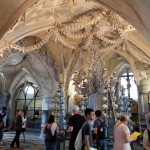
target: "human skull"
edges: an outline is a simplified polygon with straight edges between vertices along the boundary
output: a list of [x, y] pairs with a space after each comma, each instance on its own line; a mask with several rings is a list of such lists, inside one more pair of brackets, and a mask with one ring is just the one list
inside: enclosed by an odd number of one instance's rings
[[115, 91], [114, 87], [113, 87], [110, 89], [110, 93], [114, 93]]
[[108, 119], [108, 115], [107, 114], [103, 112], [102, 115], [102, 117], [106, 119], [107, 117]]
[[105, 104], [103, 104], [102, 107], [102, 109], [106, 111], [108, 108], [109, 107]]
[[103, 97], [102, 99], [104, 103], [107, 103], [108, 101], [107, 97]]
[[118, 99], [114, 96], [112, 96], [111, 99], [112, 102], [114, 102]]
[[118, 105], [117, 104], [113, 104], [113, 109], [118, 109]]
[[115, 117], [119, 118], [120, 116], [121, 115], [117, 112], [113, 115], [115, 115]]
[[107, 92], [107, 90], [105, 89], [102, 91], [105, 95]]

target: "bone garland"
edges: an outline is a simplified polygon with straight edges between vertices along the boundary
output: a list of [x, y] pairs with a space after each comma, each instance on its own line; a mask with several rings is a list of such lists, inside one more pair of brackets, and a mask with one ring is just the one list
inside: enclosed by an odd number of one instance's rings
[[91, 34], [88, 38], [85, 44], [82, 48], [85, 49], [91, 48], [90, 47], [93, 43], [93, 35]]
[[[137, 54], [135, 50], [133, 49], [131, 44], [127, 41], [123, 42], [126, 44], [127, 49], [132, 55], [134, 57], [139, 61], [148, 65], [150, 65], [150, 61], [148, 60], [147, 61], [145, 57], [144, 59], [141, 54], [141, 56]], [[147, 58], [147, 59], [148, 59], [148, 58]]]
[[63, 34], [67, 35], [67, 37], [74, 39], [78, 39], [85, 38], [90, 35], [91, 31], [78, 34], [71, 33], [69, 32], [65, 32], [64, 30]]
[[83, 23], [75, 23], [70, 25], [62, 24], [55, 23], [53, 24], [62, 30], [66, 30], [73, 31], [82, 29], [87, 27], [98, 23], [104, 16], [105, 15], [101, 14], [100, 15], [95, 18], [94, 18], [90, 21]]
[[83, 51], [81, 51], [79, 57], [75, 66], [75, 71], [77, 71], [80, 67], [82, 61], [84, 57], [84, 55]]
[[56, 40], [58, 40], [62, 43], [67, 47], [71, 49], [76, 49], [77, 47], [78, 46], [74, 46], [68, 43], [65, 39], [60, 33], [58, 30], [55, 32]]
[[26, 47], [23, 47], [15, 44], [9, 43], [6, 42], [3, 48], [3, 52], [4, 50], [13, 49], [13, 48], [19, 50], [20, 52], [31, 51], [39, 49], [44, 45], [47, 43], [51, 36], [51, 33], [48, 32], [48, 33], [44, 39], [42, 41], [35, 45]]
[[118, 46], [122, 43], [123, 43], [124, 40], [122, 39], [121, 38], [118, 42], [118, 43], [112, 45], [105, 48], [103, 48], [99, 49], [100, 54], [102, 54], [108, 51], [113, 49]]
[[[111, 12], [111, 13], [108, 14], [109, 19], [107, 20], [111, 20], [109, 21], [113, 22], [112, 29], [114, 30], [118, 30], [119, 28], [124, 29], [127, 27], [127, 23], [121, 18], [117, 15]], [[121, 22], [121, 20], [122, 20], [122, 21]]]

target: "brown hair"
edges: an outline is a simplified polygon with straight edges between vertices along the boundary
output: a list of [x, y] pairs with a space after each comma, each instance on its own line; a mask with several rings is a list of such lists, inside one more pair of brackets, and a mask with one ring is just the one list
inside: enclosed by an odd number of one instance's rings
[[122, 122], [125, 121], [129, 121], [129, 116], [124, 114], [120, 117], [120, 121]]

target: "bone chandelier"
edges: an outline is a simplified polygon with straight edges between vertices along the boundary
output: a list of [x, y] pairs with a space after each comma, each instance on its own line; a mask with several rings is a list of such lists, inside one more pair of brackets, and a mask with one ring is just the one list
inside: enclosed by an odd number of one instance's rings
[[135, 29], [129, 25], [122, 19], [117, 15], [105, 9], [106, 10], [102, 9], [98, 11], [91, 13], [85, 16], [90, 16], [88, 21], [84, 22], [84, 15], [74, 22], [72, 23], [63, 23], [65, 24], [54, 23], [50, 29], [49, 29], [47, 34], [45, 38], [40, 42], [39, 43], [32, 46], [24, 47], [14, 44], [5, 41], [3, 47], [0, 51], [1, 55], [2, 58], [5, 53], [5, 51], [10, 51], [11, 54], [11, 49], [14, 49], [20, 51], [18, 52], [23, 52], [36, 50], [41, 48], [42, 46], [48, 42], [51, 37], [55, 37], [55, 41], [59, 41], [60, 42], [67, 47], [71, 49], [75, 49], [79, 48], [87, 50], [91, 50], [91, 47], [94, 47], [96, 50], [98, 55], [100, 56], [109, 51], [119, 46], [121, 46], [123, 50], [123, 52], [129, 53], [139, 61], [148, 65], [150, 65], [150, 63], [149, 59], [145, 56], [141, 55], [134, 50], [132, 44], [127, 40], [128, 34], [131, 31]]

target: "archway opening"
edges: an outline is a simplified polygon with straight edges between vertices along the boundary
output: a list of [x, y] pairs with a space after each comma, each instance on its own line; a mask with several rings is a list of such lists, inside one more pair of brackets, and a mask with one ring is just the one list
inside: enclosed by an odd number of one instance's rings
[[18, 89], [17, 94], [16, 100], [15, 103], [15, 113], [16, 113], [18, 109], [22, 109], [24, 112], [24, 117], [28, 118], [27, 119], [27, 128], [30, 129], [39, 129], [40, 131], [41, 125], [41, 121], [42, 105], [42, 93], [39, 87], [33, 83], [28, 82], [23, 85], [23, 86]]

